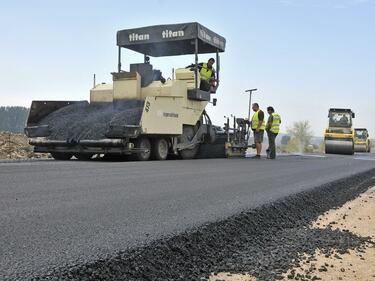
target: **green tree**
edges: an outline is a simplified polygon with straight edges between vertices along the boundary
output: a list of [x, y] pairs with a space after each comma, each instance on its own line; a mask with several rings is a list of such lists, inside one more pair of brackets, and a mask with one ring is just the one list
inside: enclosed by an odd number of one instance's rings
[[0, 131], [7, 131], [15, 133], [22, 133], [26, 124], [27, 117], [29, 113], [29, 109], [25, 107], [15, 106], [4, 106], [0, 107]]
[[290, 152], [306, 152], [307, 148], [310, 143], [312, 138], [312, 134], [311, 127], [309, 123], [309, 121], [301, 121], [297, 122], [294, 122], [293, 126], [288, 128], [287, 129], [288, 135], [290, 135], [291, 139], [288, 144], [288, 150], [290, 150]]

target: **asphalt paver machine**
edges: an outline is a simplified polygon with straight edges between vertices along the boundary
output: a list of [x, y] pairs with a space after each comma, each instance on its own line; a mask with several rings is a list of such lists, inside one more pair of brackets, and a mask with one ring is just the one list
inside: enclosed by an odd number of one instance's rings
[[[115, 155], [130, 155], [139, 161], [151, 159], [164, 160], [170, 155], [177, 155], [184, 159], [196, 158], [203, 147], [208, 148], [216, 142], [218, 137], [223, 137], [213, 125], [205, 109], [209, 102], [213, 102], [211, 91], [200, 90], [200, 80], [198, 68], [198, 55], [212, 53], [216, 55], [217, 88], [219, 83], [220, 65], [219, 53], [224, 52], [226, 39], [198, 23], [189, 23], [151, 26], [117, 31], [118, 61], [118, 70], [112, 73], [113, 83], [95, 85], [90, 91], [90, 101], [33, 101], [25, 130], [30, 142], [34, 147], [34, 152], [49, 153], [56, 159], [67, 160], [74, 156], [80, 159], [90, 159], [94, 154]], [[159, 71], [154, 69], [148, 58], [184, 55], [195, 54], [195, 68], [177, 68], [172, 79], [164, 79]], [[124, 48], [143, 54], [145, 60], [141, 63], [131, 64], [128, 72], [122, 69], [122, 52]]]

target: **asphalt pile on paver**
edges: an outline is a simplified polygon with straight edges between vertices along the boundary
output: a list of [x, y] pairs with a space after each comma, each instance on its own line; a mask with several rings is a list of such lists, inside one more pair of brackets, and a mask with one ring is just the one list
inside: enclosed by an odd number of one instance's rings
[[143, 109], [144, 101], [142, 100], [128, 100], [114, 105], [113, 103], [98, 104], [78, 103], [66, 106], [49, 114], [39, 122], [39, 125], [48, 125], [51, 133], [48, 137], [49, 139], [58, 140], [67, 140], [70, 142], [76, 142], [82, 139], [94, 140], [107, 138], [105, 135], [108, 130], [110, 125], [138, 125], [140, 121]]
[[[92, 263], [67, 266], [52, 270], [44, 276], [39, 276], [32, 280], [197, 280], [208, 279], [212, 272], [248, 273], [260, 280], [275, 280], [282, 279], [284, 274], [290, 269], [298, 265], [300, 258], [300, 253], [314, 253], [317, 248], [328, 255], [334, 252], [344, 253], [351, 249], [359, 249], [369, 242], [369, 238], [361, 237], [347, 231], [335, 230], [331, 228], [323, 229], [313, 229], [309, 227], [310, 223], [323, 213], [356, 197], [370, 187], [375, 185], [375, 169], [357, 175], [315, 188], [310, 191], [297, 194], [289, 197], [240, 214], [218, 222], [209, 224], [171, 237], [152, 242], [147, 246], [120, 252], [110, 257], [104, 257]], [[289, 278], [296, 280], [320, 280], [315, 276], [305, 276], [300, 274]]]

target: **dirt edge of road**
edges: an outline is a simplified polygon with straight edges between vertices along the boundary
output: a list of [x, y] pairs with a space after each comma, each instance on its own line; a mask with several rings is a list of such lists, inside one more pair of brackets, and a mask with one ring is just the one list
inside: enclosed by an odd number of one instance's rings
[[0, 161], [9, 160], [7, 161], [15, 160], [19, 160], [42, 159], [40, 158], [46, 159], [50, 157], [48, 153], [33, 153], [33, 147], [29, 144], [27, 136], [25, 134], [0, 131]]

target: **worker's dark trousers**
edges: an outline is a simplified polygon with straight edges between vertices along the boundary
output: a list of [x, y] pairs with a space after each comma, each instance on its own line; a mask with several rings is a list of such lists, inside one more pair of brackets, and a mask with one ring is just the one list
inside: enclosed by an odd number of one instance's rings
[[206, 91], [210, 91], [210, 86], [211, 88], [209, 81], [202, 79], [201, 78], [200, 86], [200, 90]]
[[276, 157], [276, 147], [275, 140], [278, 134], [276, 133], [270, 132], [272, 131], [267, 131], [268, 138], [269, 144], [268, 150], [269, 152], [269, 156], [270, 158], [275, 159]]

